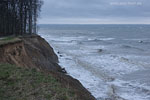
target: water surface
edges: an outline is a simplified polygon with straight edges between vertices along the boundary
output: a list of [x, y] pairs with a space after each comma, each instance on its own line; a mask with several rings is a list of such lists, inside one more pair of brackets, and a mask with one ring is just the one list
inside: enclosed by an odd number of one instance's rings
[[58, 54], [61, 66], [67, 70], [68, 74], [79, 80], [98, 100], [108, 100], [109, 97], [113, 100], [150, 100], [150, 59], [150, 25], [40, 25], [39, 34], [47, 40], [52, 46]]

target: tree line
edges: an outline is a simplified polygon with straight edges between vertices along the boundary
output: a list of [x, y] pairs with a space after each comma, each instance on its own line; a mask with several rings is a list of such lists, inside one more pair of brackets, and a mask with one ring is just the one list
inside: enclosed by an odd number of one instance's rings
[[43, 1], [41, 0], [0, 0], [0, 36], [12, 35], [16, 35], [29, 34], [36, 33], [37, 29], [37, 19], [39, 15], [40, 9], [43, 3]]

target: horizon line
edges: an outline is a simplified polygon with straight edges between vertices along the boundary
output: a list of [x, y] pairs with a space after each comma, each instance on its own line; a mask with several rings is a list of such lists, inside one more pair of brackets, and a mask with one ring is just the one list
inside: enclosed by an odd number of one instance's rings
[[114, 24], [110, 23], [111, 24], [107, 23], [100, 24], [94, 23], [96, 24], [91, 23], [91, 24], [90, 23], [86, 24], [83, 23], [79, 24], [74, 23], [76, 24], [70, 24], [67, 23], [65, 24], [66, 23], [62, 24], [52, 23], [54, 24], [50, 23], [49, 24], [47, 23], [44, 24], [43, 22], [42, 24], [38, 24], [36, 25], [150, 25], [150, 23], [141, 24], [139, 23], [133, 24], [135, 23], [127, 23], [129, 24], [125, 23], [119, 23], [121, 24], [116, 23], [112, 23]]

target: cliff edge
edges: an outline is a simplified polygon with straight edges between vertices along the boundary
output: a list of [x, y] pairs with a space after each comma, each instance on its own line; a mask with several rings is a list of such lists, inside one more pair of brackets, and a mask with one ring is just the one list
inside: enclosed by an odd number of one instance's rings
[[[76, 96], [76, 99], [71, 99], [74, 100], [95, 100], [95, 99], [82, 85], [79, 81], [63, 73], [62, 69], [61, 68], [58, 64], [58, 58], [56, 54], [54, 53], [53, 49], [44, 39], [37, 35], [33, 35], [29, 36], [28, 35], [26, 36], [16, 37], [11, 40], [8, 41], [3, 43], [3, 41], [0, 41], [0, 63], [7, 63], [12, 64], [17, 66], [21, 66], [21, 67], [30, 69], [34, 68], [39, 71], [47, 74], [52, 76], [53, 77], [59, 82], [60, 82], [61, 86], [65, 88], [69, 88], [69, 89], [73, 90]], [[59, 99], [57, 100], [62, 100], [60, 99]]]

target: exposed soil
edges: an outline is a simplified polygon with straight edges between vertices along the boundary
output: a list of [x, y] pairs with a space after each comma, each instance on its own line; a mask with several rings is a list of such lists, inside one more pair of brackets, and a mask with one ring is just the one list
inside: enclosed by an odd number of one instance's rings
[[56, 54], [54, 53], [53, 49], [44, 39], [37, 35], [31, 35], [33, 36], [29, 36], [17, 37], [19, 38], [18, 41], [10, 42], [9, 44], [9, 42], [4, 45], [0, 45], [0, 63], [5, 63], [14, 64], [18, 66], [29, 68], [35, 68], [39, 71], [41, 71], [51, 75], [57, 79], [65, 88], [70, 88], [74, 91], [78, 98], [77, 100], [95, 100], [95, 99], [91, 94], [91, 93], [86, 90], [79, 81], [63, 73], [62, 69], [58, 64], [58, 58]]

